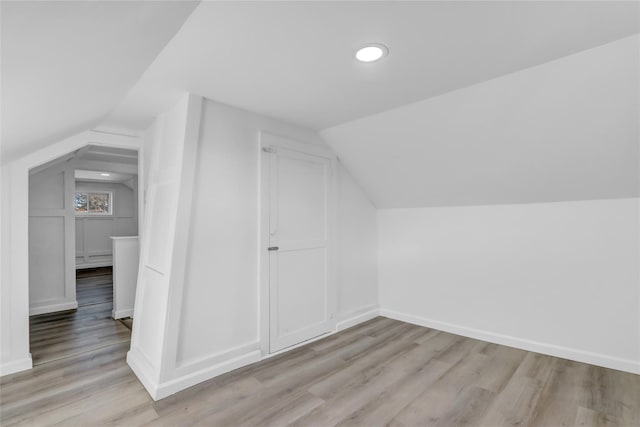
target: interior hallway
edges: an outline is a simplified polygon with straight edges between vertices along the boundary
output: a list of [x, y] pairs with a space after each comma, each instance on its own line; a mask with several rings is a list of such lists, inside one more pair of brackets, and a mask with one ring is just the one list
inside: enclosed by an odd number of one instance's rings
[[112, 267], [76, 270], [76, 295], [79, 309], [33, 316], [30, 317], [30, 347], [34, 365], [36, 365], [106, 347], [129, 342], [131, 333], [129, 328], [130, 322], [114, 321], [111, 317], [113, 294]]
[[379, 317], [342, 332], [256, 364], [220, 376], [154, 403], [124, 361], [129, 342], [117, 343], [77, 355], [39, 364], [32, 370], [2, 377], [2, 426], [21, 424], [38, 425], [151, 425], [282, 426], [290, 424], [304, 426], [358, 425], [366, 426], [465, 425], [507, 426], [511, 425], [558, 426], [633, 426], [640, 422], [640, 382], [636, 375], [506, 347]]

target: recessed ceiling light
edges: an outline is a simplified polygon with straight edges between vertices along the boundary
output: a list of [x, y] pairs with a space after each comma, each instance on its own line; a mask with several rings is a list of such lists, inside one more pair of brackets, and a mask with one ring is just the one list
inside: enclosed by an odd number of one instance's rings
[[356, 53], [356, 59], [362, 62], [373, 62], [378, 60], [387, 55], [388, 55], [388, 50], [386, 46], [379, 44], [369, 44], [359, 49]]
[[110, 175], [110, 173], [100, 173], [101, 176], [105, 177], [109, 177]]

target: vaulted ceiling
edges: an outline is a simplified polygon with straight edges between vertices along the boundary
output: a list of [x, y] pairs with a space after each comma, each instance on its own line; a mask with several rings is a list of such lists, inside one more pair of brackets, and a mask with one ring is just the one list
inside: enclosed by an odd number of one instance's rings
[[[109, 124], [135, 127], [147, 125], [153, 117], [173, 104], [183, 91], [193, 92], [218, 101], [316, 129], [323, 129], [510, 73], [618, 39], [639, 31], [638, 4], [626, 2], [531, 2], [511, 1], [325, 2], [203, 2], [188, 19], [181, 30], [168, 44], [109, 120]], [[364, 43], [384, 43], [391, 52], [384, 61], [365, 64], [354, 60], [354, 51]]]
[[[185, 91], [321, 131], [378, 207], [438, 206], [447, 205], [562, 200], [588, 197], [618, 197], [638, 192], [628, 176], [634, 173], [627, 158], [637, 152], [633, 118], [607, 114], [607, 108], [626, 108], [633, 115], [637, 97], [618, 96], [630, 84], [633, 90], [633, 58], [623, 64], [621, 85], [613, 84], [606, 76], [616, 76], [616, 71], [587, 61], [582, 73], [580, 65], [560, 65], [565, 81], [551, 82], [549, 87], [544, 72], [519, 78], [508, 77], [635, 35], [640, 31], [640, 2], [619, 1], [539, 1], [197, 2], [180, 1], [2, 2], [2, 162], [98, 124], [112, 128], [145, 129], [157, 114], [167, 110]], [[579, 103], [604, 102], [603, 121], [593, 121], [578, 133], [563, 128], [539, 147], [543, 132], [538, 129], [533, 136], [519, 135], [514, 123], [524, 119], [513, 116], [511, 108], [557, 124], [557, 117], [578, 121], [598, 114], [598, 109], [573, 116], [564, 114]], [[525, 102], [496, 106], [531, 85], [524, 93], [533, 97], [561, 84], [575, 95], [569, 103], [561, 94], [554, 100], [555, 109], [539, 109]], [[385, 43], [390, 56], [376, 63], [357, 63], [353, 52], [365, 43]], [[577, 154], [575, 163], [584, 167], [574, 176], [558, 172], [571, 160], [568, 152], [587, 147], [588, 156]], [[549, 186], [527, 185], [548, 171]], [[601, 81], [613, 97], [590, 87], [590, 81]], [[615, 179], [597, 178], [616, 168]], [[609, 129], [624, 126], [621, 132], [605, 133]], [[534, 162], [523, 161], [532, 153]], [[520, 122], [525, 130], [531, 123]]]
[[99, 124], [124, 97], [197, 5], [197, 2], [120, 1], [1, 1], [1, 88], [2, 108], [1, 115], [2, 163]]

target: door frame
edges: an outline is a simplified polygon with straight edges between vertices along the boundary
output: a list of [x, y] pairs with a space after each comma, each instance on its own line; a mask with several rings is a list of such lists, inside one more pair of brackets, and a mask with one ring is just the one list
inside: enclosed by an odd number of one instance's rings
[[329, 334], [335, 330], [336, 324], [337, 294], [336, 279], [337, 195], [337, 157], [329, 148], [297, 141], [265, 131], [260, 131], [259, 136], [259, 210], [258, 281], [258, 313], [258, 327], [261, 351], [263, 356], [285, 352], [297, 346], [292, 346], [270, 354], [270, 295], [269, 254], [267, 250], [269, 243], [269, 227], [270, 203], [269, 199], [270, 181], [270, 148], [282, 148], [325, 158], [330, 161], [329, 174], [327, 217], [328, 226], [327, 265], [328, 307], [330, 322], [330, 329]]
[[[3, 315], [3, 319], [10, 319], [10, 327], [5, 330], [10, 331], [8, 356], [10, 368], [3, 369], [2, 375], [32, 368], [29, 339], [29, 279], [28, 226], [29, 218], [28, 203], [29, 171], [35, 168], [88, 145], [128, 149], [138, 151], [138, 186], [144, 188], [144, 170], [141, 138], [136, 135], [117, 134], [105, 131], [93, 130], [83, 132], [53, 144], [2, 166], [3, 171], [6, 167], [10, 184], [8, 198], [2, 201], [10, 201], [9, 220], [3, 220], [2, 228], [9, 224], [9, 230], [3, 229], [3, 240], [6, 240], [12, 252], [7, 256], [3, 255], [3, 271], [7, 267], [4, 262], [8, 260], [10, 269], [8, 276], [10, 282], [8, 286], [11, 312], [7, 315]], [[143, 217], [143, 191], [138, 191], [138, 222]]]

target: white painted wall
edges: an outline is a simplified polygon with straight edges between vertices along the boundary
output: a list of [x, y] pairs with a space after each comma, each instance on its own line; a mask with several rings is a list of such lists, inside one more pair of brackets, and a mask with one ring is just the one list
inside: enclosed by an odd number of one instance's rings
[[181, 303], [190, 226], [189, 221], [193, 188], [193, 177], [200, 122], [202, 98], [186, 94], [172, 109], [157, 118], [151, 131], [144, 136], [153, 138], [151, 158], [148, 181], [146, 181], [147, 197], [143, 227], [137, 288], [135, 297], [134, 322], [130, 350], [127, 356], [128, 363], [152, 396], [156, 399], [161, 391], [159, 387], [174, 375], [175, 365], [177, 317]]
[[384, 315], [460, 334], [568, 358], [640, 373], [640, 275], [639, 270], [640, 198], [532, 204], [380, 210], [378, 215], [380, 302]]
[[452, 92], [331, 128], [321, 132], [348, 169], [380, 208], [499, 204], [638, 197], [639, 191], [640, 90], [640, 35], [627, 38]]
[[74, 233], [75, 221], [73, 211], [74, 168], [67, 162], [57, 164], [33, 174], [29, 178], [28, 198], [29, 202], [29, 313], [33, 315], [77, 308], [75, 285], [74, 250]]
[[339, 161], [337, 169], [338, 183], [337, 210], [337, 232], [338, 236], [337, 259], [337, 306], [338, 312], [337, 316], [339, 323], [338, 328], [350, 326], [349, 319], [378, 307], [377, 251], [377, 234], [376, 209], [355, 180]]
[[[239, 348], [255, 348], [259, 340], [258, 278], [259, 206], [259, 131], [261, 130], [310, 144], [325, 145], [317, 133], [207, 100], [204, 106], [191, 223], [192, 228], [180, 330], [180, 344], [178, 350], [178, 366], [203, 365], [205, 359], [229, 352], [233, 354]], [[368, 269], [375, 263], [375, 213], [371, 205], [346, 172], [341, 168], [338, 185], [340, 197], [339, 223], [341, 230], [338, 243], [340, 255], [355, 260], [354, 264], [339, 263], [338, 318], [343, 318], [376, 304], [376, 275]]]
[[112, 193], [112, 215], [75, 215], [76, 268], [85, 268], [99, 266], [112, 265], [112, 247], [111, 236], [134, 236], [138, 234], [138, 220], [137, 178], [133, 180], [132, 188], [121, 183], [107, 183], [76, 181], [75, 192], [90, 192], [95, 191]]
[[[200, 132], [195, 153], [188, 135], [198, 112], [189, 110], [183, 101], [158, 119], [146, 133], [145, 154], [153, 159], [150, 173], [145, 224], [131, 349], [127, 360], [155, 400], [229, 370], [260, 359], [259, 221], [260, 132], [264, 131], [315, 146], [327, 147], [317, 133], [205, 99], [202, 110]], [[338, 264], [337, 316], [344, 327], [377, 315], [377, 276], [371, 266], [375, 265], [376, 219], [374, 208], [348, 174], [341, 168], [338, 175], [339, 200], [338, 219], [340, 230], [337, 244], [339, 254], [352, 262]], [[157, 207], [154, 187], [161, 178], [172, 182], [178, 179], [158, 176], [158, 165], [163, 157], [176, 163], [169, 172], [181, 174], [178, 192], [191, 200], [178, 204], [178, 213], [171, 217], [177, 198], [168, 196]], [[151, 267], [149, 251], [159, 246], [144, 237], [163, 231], [171, 238], [174, 225], [183, 231], [175, 233], [173, 254], [162, 258], [166, 261]], [[195, 164], [187, 166], [188, 160], [182, 159], [181, 149], [194, 155]], [[161, 207], [170, 210], [165, 222], [158, 218]], [[177, 238], [184, 247], [176, 250]], [[194, 173], [192, 181], [187, 172]], [[146, 151], [149, 146], [154, 154]]]

